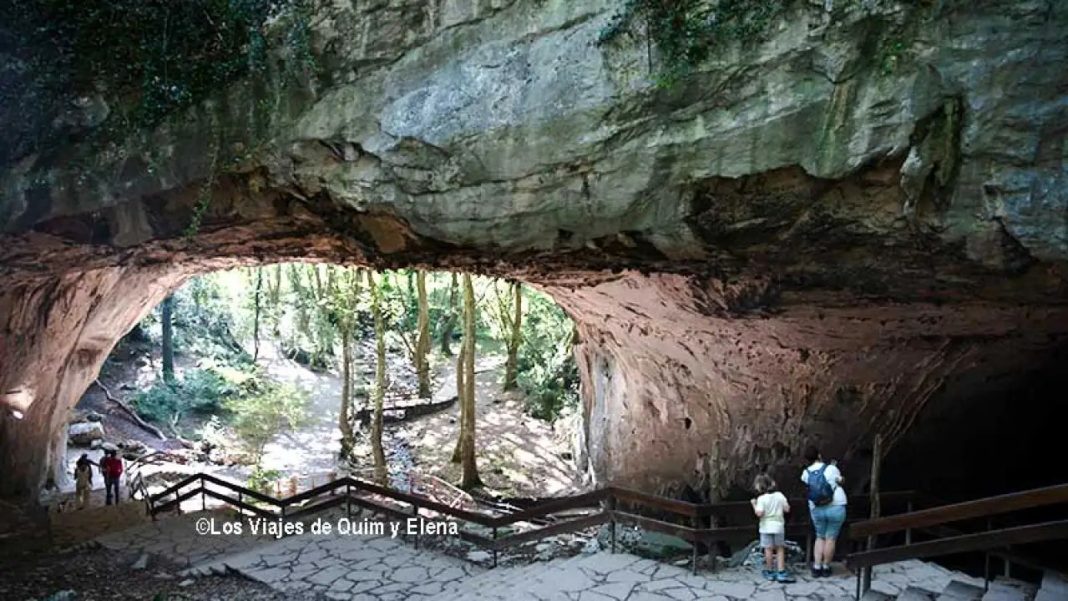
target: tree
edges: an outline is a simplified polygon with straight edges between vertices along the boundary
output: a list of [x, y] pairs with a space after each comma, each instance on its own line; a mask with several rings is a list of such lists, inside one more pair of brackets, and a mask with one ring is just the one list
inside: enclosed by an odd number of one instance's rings
[[522, 338], [522, 297], [521, 284], [517, 282], [511, 282], [506, 285], [506, 289], [502, 292], [498, 280], [494, 280], [493, 287], [495, 301], [490, 303], [490, 313], [495, 323], [499, 336], [505, 344], [507, 353], [503, 389], [507, 391], [517, 388], [518, 354]]
[[452, 352], [450, 346], [453, 331], [456, 319], [456, 300], [458, 285], [458, 280], [457, 275], [454, 271], [451, 276], [448, 305], [445, 318], [442, 326], [440, 343], [441, 353], [446, 356], [451, 356]]
[[521, 284], [513, 281], [512, 286], [514, 298], [513, 307], [513, 317], [510, 322], [510, 335], [508, 339], [506, 367], [503, 390], [514, 390], [517, 386], [517, 357], [522, 338], [521, 332], [522, 320], [522, 299]]
[[420, 269], [416, 276], [418, 303], [418, 338], [415, 346], [414, 359], [418, 382], [418, 393], [420, 398], [430, 398], [431, 392], [428, 357], [431, 343], [429, 324], [429, 310], [426, 287], [426, 273]]
[[[475, 339], [475, 303], [473, 287], [470, 274], [465, 273], [463, 277], [464, 299], [464, 333], [462, 354], [463, 358], [463, 394], [460, 399], [461, 405], [460, 451], [461, 459], [461, 488], [468, 489], [483, 485], [478, 474], [476, 461], [475, 420], [476, 415], [474, 387]], [[457, 375], [459, 381], [460, 371]]]
[[371, 294], [376, 344], [376, 362], [374, 402], [371, 424], [371, 438], [376, 482], [384, 486], [387, 482], [385, 456], [382, 443], [383, 425], [383, 410], [386, 381], [386, 365], [385, 326], [381, 302], [381, 295], [372, 272], [368, 270], [367, 275], [369, 289]]
[[163, 378], [166, 383], [170, 384], [174, 384], [174, 355], [173, 326], [172, 319], [174, 298], [173, 295], [168, 295], [164, 300], [161, 307], [162, 347], [162, 368]]
[[260, 465], [266, 445], [284, 429], [298, 427], [305, 417], [307, 398], [302, 391], [289, 385], [273, 385], [260, 392], [232, 397], [227, 402], [227, 407], [233, 415], [232, 425], [236, 433], [247, 448], [255, 465]]
[[348, 457], [354, 445], [355, 437], [351, 421], [351, 408], [353, 392], [353, 344], [356, 327], [360, 287], [360, 272], [343, 268], [337, 285], [333, 285], [330, 292], [332, 299], [331, 308], [334, 312], [342, 343], [342, 387], [339, 414], [339, 428], [341, 435], [341, 444], [340, 455], [343, 459]]
[[254, 348], [253, 363], [258, 359], [260, 340], [259, 336], [260, 332], [261, 300], [261, 293], [263, 285], [263, 268], [259, 267], [255, 267], [255, 285], [253, 297], [254, 312], [253, 325], [253, 344]]

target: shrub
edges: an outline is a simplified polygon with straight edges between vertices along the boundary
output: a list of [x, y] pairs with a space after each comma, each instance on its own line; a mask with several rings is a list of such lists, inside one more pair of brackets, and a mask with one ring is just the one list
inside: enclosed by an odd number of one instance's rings
[[528, 307], [523, 326], [523, 342], [519, 349], [517, 383], [527, 398], [527, 410], [536, 417], [553, 422], [565, 407], [576, 405], [578, 400], [578, 371], [572, 352], [573, 322], [561, 309], [545, 296], [527, 291]]
[[267, 444], [284, 429], [297, 427], [304, 421], [308, 399], [304, 392], [289, 385], [272, 385], [247, 395], [232, 397], [226, 402], [226, 407], [232, 414], [231, 422], [236, 434], [251, 454], [254, 464], [259, 464]]
[[151, 387], [135, 396], [134, 401], [138, 411], [152, 421], [166, 423], [188, 414], [208, 415], [223, 412], [225, 405], [225, 400], [232, 396], [244, 394], [260, 385], [258, 375], [253, 372], [244, 372], [233, 369], [208, 367], [188, 370], [172, 385], [160, 379]]
[[273, 470], [263, 469], [261, 465], [256, 465], [249, 476], [247, 486], [251, 489], [266, 494], [273, 494], [274, 490], [271, 485], [281, 477], [279, 470]]

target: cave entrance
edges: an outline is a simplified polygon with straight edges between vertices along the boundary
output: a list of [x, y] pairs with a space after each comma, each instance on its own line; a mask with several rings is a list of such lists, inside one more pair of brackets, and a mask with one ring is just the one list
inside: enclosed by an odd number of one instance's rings
[[[82, 452], [97, 461], [105, 448], [117, 449], [130, 460], [152, 451], [163, 451], [141, 474], [163, 477], [203, 470], [279, 494], [294, 494], [348, 472], [374, 479], [370, 423], [376, 388], [377, 341], [376, 314], [382, 325], [384, 436], [390, 484], [399, 490], [437, 490], [459, 481], [459, 465], [450, 461], [460, 428], [456, 375], [464, 324], [463, 278], [457, 273], [405, 269], [380, 272], [326, 263], [288, 263], [222, 270], [191, 277], [132, 327], [108, 355], [97, 378], [73, 409], [71, 442], [56, 473], [70, 473]], [[473, 276], [477, 457], [483, 484], [477, 494], [497, 498], [535, 498], [572, 493], [582, 487], [582, 473], [571, 459], [584, 454], [572, 447], [582, 423], [578, 411], [578, 373], [571, 345], [576, 338], [573, 321], [544, 293], [515, 281]], [[138, 412], [149, 424], [140, 424], [122, 406]]]
[[[66, 265], [53, 262], [43, 274], [23, 263], [10, 267], [11, 285], [0, 293], [3, 410], [0, 414], [0, 475], [5, 495], [33, 496], [56, 465], [72, 407], [92, 383], [115, 343], [169, 294], [193, 276], [220, 269], [296, 260], [434, 271], [469, 271], [528, 282], [552, 297], [574, 319], [577, 335], [574, 344], [581, 399], [575, 458], [586, 467], [594, 485], [613, 481], [673, 496], [688, 488], [700, 499], [721, 499], [746, 490], [756, 472], [769, 469], [788, 488], [798, 487], [798, 458], [805, 444], [816, 442], [845, 466], [858, 490], [868, 470], [866, 451], [875, 432], [882, 432], [893, 449], [925, 411], [945, 402], [970, 407], [971, 395], [938, 395], [943, 386], [961, 376], [999, 378], [1047, 364], [1068, 333], [1068, 311], [1055, 305], [857, 301], [835, 304], [820, 296], [786, 294], [765, 278], [740, 279], [730, 285], [708, 274], [606, 269], [570, 254], [516, 257], [509, 261], [446, 247], [374, 255], [345, 236], [289, 229], [270, 222], [207, 231], [201, 235], [124, 251], [82, 256]], [[381, 244], [407, 245], [378, 231]]]

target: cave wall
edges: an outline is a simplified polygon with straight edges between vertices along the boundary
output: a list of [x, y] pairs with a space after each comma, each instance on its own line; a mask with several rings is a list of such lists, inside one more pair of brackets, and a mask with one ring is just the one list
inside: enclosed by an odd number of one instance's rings
[[[883, 434], [886, 448], [894, 453], [899, 446], [938, 449], [954, 440], [976, 442], [998, 425], [987, 417], [968, 417], [988, 410], [992, 381], [1015, 380], [1039, 366], [1059, 367], [1059, 355], [1050, 351], [1068, 341], [1068, 307], [1037, 309], [981, 303], [948, 306], [920, 303], [890, 305], [857, 303], [818, 307], [781, 304], [773, 310], [731, 314], [711, 307], [729, 306], [733, 298], [714, 282], [703, 284], [679, 276], [627, 274], [598, 286], [556, 293], [562, 305], [578, 319], [582, 343], [578, 349], [592, 473], [602, 482], [622, 481], [651, 490], [677, 493], [684, 484], [717, 499], [747, 489], [758, 471], [769, 469], [787, 489], [800, 491], [797, 475], [804, 463], [801, 455], [806, 444], [818, 444], [827, 456], [838, 458], [852, 490], [861, 491], [867, 485], [874, 433]], [[1041, 424], [1027, 425], [1046, 411], [1012, 420], [1013, 439], [1023, 443]], [[915, 474], [914, 483], [938, 481], [937, 470]], [[956, 429], [944, 429], [947, 412], [958, 420]], [[967, 446], [960, 446], [955, 458], [966, 462]], [[924, 414], [932, 423], [913, 432]], [[999, 391], [1013, 399], [1011, 389]]]
[[114, 268], [97, 270], [56, 278], [46, 278], [0, 290], [0, 466], [0, 496], [33, 498], [42, 484], [67, 482], [72, 475], [65, 473], [65, 454], [70, 411], [94, 379], [117, 341], [181, 281], [181, 276], [168, 269], [130, 269]]

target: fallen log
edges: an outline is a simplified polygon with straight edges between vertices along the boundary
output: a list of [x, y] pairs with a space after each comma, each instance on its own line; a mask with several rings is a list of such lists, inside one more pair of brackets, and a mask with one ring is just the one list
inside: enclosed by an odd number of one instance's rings
[[147, 431], [154, 434], [162, 440], [166, 442], [167, 438], [160, 429], [144, 421], [135, 411], [122, 401], [111, 394], [108, 388], [97, 379], [93, 383], [97, 386], [105, 393], [107, 400], [119, 406], [134, 422]]

